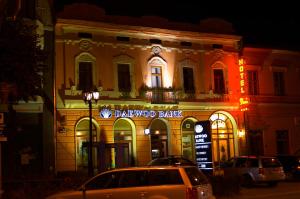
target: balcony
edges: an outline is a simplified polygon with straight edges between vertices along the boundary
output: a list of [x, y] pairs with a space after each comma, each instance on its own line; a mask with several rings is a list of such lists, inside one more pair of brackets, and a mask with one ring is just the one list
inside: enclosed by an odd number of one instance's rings
[[176, 94], [177, 91], [173, 88], [150, 88], [146, 87], [141, 89], [141, 96], [144, 96], [145, 99], [153, 104], [176, 104], [178, 103], [177, 99]]

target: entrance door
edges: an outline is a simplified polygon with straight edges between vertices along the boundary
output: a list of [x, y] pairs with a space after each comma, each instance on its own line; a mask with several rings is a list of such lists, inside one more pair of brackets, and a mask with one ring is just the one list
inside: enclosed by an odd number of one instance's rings
[[132, 139], [133, 141], [132, 134], [132, 127], [130, 123], [125, 119], [120, 119], [118, 120], [117, 120], [114, 126], [114, 147], [115, 145], [114, 152], [113, 162], [112, 164], [117, 168], [132, 166], [134, 165], [134, 159], [133, 152]]
[[[87, 171], [88, 163], [88, 154], [89, 134], [89, 121], [90, 120], [87, 119], [80, 121], [76, 127], [76, 160], [77, 170], [80, 171]], [[92, 151], [93, 157], [93, 165], [94, 169], [97, 168], [97, 150], [95, 146], [93, 146], [93, 153]], [[97, 140], [97, 132], [96, 127], [93, 123], [92, 128], [93, 142], [95, 143]]]
[[165, 123], [161, 120], [157, 119], [152, 122], [150, 131], [151, 135], [151, 151], [152, 159], [160, 157], [167, 157], [168, 155], [168, 144], [167, 127]]

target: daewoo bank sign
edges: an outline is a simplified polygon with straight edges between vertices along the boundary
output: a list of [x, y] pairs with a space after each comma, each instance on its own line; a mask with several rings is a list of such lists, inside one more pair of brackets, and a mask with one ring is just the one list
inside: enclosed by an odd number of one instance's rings
[[152, 118], [156, 117], [163, 118], [178, 118], [183, 117], [182, 115], [182, 111], [178, 110], [158, 110], [160, 111], [154, 110], [145, 110], [127, 109], [129, 110], [115, 109], [113, 110], [109, 108], [102, 108], [99, 113], [100, 117], [106, 119], [110, 118], [114, 116], [116, 118], [130, 118], [139, 117]]

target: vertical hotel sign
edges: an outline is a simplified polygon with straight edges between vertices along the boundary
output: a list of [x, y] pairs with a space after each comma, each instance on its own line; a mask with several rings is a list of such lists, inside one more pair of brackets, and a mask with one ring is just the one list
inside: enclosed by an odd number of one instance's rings
[[212, 156], [211, 137], [211, 127], [210, 122], [211, 121], [208, 120], [204, 121], [200, 121], [195, 123], [195, 130], [194, 128], [195, 134], [195, 149], [196, 161], [199, 168], [203, 170], [211, 170], [213, 169]]
[[246, 97], [245, 92], [245, 61], [243, 58], [240, 58], [239, 61], [239, 66], [240, 82], [240, 93], [241, 93], [239, 101], [240, 109], [242, 111], [247, 111], [248, 109], [249, 99], [250, 98]]

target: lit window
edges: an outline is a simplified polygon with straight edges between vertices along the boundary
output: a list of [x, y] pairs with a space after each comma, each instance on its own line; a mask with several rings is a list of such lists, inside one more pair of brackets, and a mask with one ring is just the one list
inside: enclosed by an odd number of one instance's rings
[[151, 75], [152, 87], [154, 88], [158, 88], [162, 87], [162, 80], [161, 67], [155, 66], [154, 65], [151, 69]]

